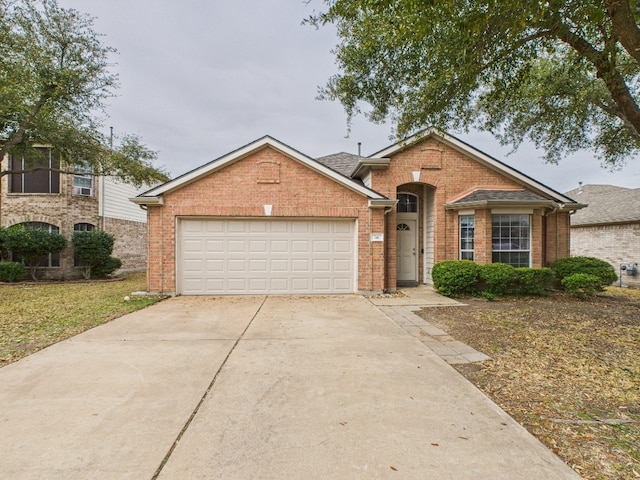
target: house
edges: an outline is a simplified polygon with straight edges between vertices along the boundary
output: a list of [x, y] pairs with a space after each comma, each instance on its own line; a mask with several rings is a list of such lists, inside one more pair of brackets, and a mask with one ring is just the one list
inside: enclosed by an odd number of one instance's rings
[[[9, 155], [0, 162], [0, 169], [17, 171], [35, 167], [44, 167], [40, 170], [3, 175], [0, 179], [0, 226], [7, 227], [19, 224], [43, 228], [61, 233], [70, 241], [73, 231], [100, 229], [114, 235], [113, 256], [122, 260], [122, 270], [144, 270], [146, 266], [146, 213], [127, 200], [141, 190], [111, 178], [90, 175], [85, 171], [77, 171], [73, 174], [59, 172], [60, 163], [55, 151], [48, 147], [38, 147], [39, 157], [31, 160], [19, 155]], [[73, 250], [69, 241], [69, 245], [61, 254], [50, 255], [39, 270], [39, 275], [46, 279], [66, 279], [81, 278], [82, 270], [75, 265]]]
[[170, 294], [253, 294], [276, 293], [317, 294], [391, 291], [402, 285], [431, 282], [432, 265], [446, 259], [470, 259], [481, 263], [503, 262], [518, 266], [541, 267], [569, 254], [569, 214], [582, 205], [451, 136], [433, 128], [365, 158], [344, 153], [313, 159], [268, 135], [132, 199], [148, 211], [148, 290]]
[[623, 286], [640, 287], [640, 274], [638, 270], [640, 263], [640, 188], [626, 188], [610, 185], [580, 185], [579, 188], [570, 191], [565, 194], [581, 203], [588, 204], [588, 207], [575, 213], [571, 219], [571, 256], [593, 256], [606, 261], [612, 265], [620, 277], [620, 281]]

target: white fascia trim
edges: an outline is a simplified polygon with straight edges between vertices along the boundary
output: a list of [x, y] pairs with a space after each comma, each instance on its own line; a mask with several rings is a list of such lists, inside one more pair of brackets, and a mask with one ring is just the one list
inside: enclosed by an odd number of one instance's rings
[[395, 207], [397, 200], [383, 198], [385, 199], [369, 199], [369, 200], [368, 204], [369, 208], [388, 208]]
[[202, 176], [223, 168], [229, 164], [241, 159], [262, 148], [269, 146], [294, 159], [304, 164], [310, 168], [328, 177], [350, 189], [370, 198], [382, 199], [386, 197], [334, 171], [311, 158], [269, 136], [265, 136], [247, 145], [225, 155], [162, 185], [141, 194], [146, 197], [157, 196], [179, 188], [196, 180]]
[[129, 201], [139, 205], [163, 205], [163, 197], [159, 196], [145, 196], [141, 197], [137, 197], [129, 198]]
[[560, 203], [572, 204], [575, 201], [540, 183], [528, 176], [516, 170], [454, 137], [436, 128], [432, 127], [424, 131], [416, 134], [370, 156], [374, 158], [387, 157], [419, 141], [431, 136], [438, 137], [440, 140], [463, 153], [474, 157], [478, 160], [526, 185], [527, 185], [554, 198]]
[[385, 168], [389, 166], [390, 162], [390, 158], [365, 158], [360, 160], [352, 172], [350, 176], [353, 177], [357, 177], [360, 173], [366, 174], [367, 170], [378, 168]]

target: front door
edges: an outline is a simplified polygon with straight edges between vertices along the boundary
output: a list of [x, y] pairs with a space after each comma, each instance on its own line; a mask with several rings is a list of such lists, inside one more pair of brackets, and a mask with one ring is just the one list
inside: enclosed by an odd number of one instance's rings
[[416, 250], [417, 232], [417, 220], [413, 219], [398, 219], [396, 229], [397, 255], [397, 282], [413, 282], [417, 281], [417, 254]]

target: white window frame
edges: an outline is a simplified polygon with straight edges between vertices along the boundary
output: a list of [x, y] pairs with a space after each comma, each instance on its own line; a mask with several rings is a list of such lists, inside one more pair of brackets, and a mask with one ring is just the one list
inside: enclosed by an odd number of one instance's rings
[[[94, 192], [93, 181], [93, 170], [89, 167], [80, 166], [76, 166], [75, 168], [73, 188], [73, 195], [92, 197]], [[86, 183], [88, 179], [89, 187], [82, 185], [82, 183]], [[80, 185], [76, 184], [80, 182]]]
[[[475, 214], [463, 214], [458, 216], [459, 222], [459, 260], [475, 260]], [[466, 229], [467, 235], [463, 235], [463, 219], [467, 219]], [[468, 248], [468, 242], [471, 242], [471, 248]], [[471, 225], [469, 225], [469, 220], [471, 220]], [[469, 231], [472, 233], [469, 235]]]

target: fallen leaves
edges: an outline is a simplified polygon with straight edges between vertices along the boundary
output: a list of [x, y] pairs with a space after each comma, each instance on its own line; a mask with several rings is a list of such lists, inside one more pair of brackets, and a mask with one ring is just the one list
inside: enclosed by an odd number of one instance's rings
[[640, 357], [637, 352], [640, 341], [640, 291], [609, 288], [607, 293], [588, 300], [579, 300], [563, 294], [540, 298], [512, 298], [491, 302], [472, 298], [463, 300], [467, 307], [441, 307], [424, 309], [421, 315], [456, 338], [491, 356], [491, 360], [479, 364], [461, 365], [456, 368], [586, 479], [632, 479], [640, 469]]

